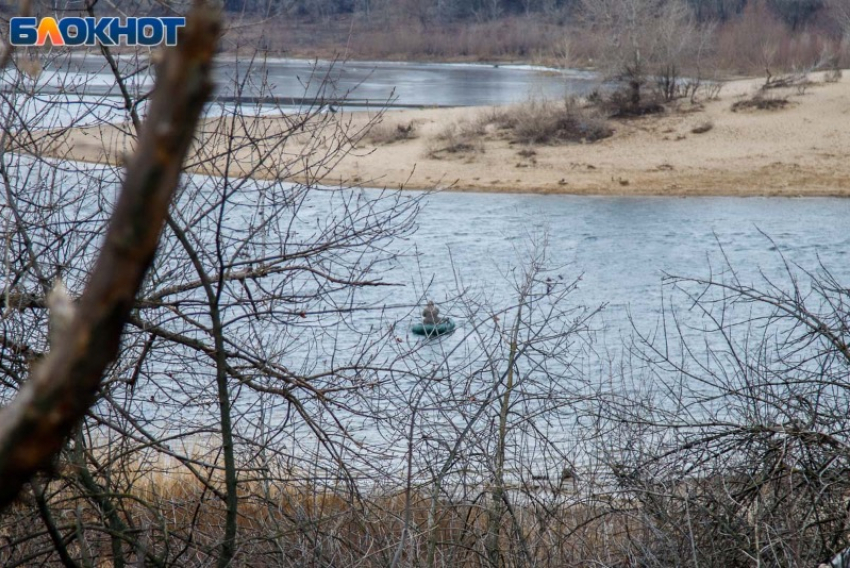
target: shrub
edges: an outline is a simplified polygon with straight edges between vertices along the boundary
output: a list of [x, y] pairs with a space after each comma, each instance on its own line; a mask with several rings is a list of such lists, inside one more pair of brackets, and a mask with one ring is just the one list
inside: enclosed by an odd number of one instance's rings
[[407, 140], [416, 138], [416, 133], [415, 124], [411, 122], [404, 124], [399, 123], [394, 125], [383, 122], [373, 125], [366, 136], [367, 141], [374, 145], [386, 145], [403, 140]]
[[723, 83], [716, 81], [711, 82], [707, 82], [702, 85], [702, 89], [706, 100], [719, 100], [720, 96], [720, 93], [723, 88]]
[[516, 143], [537, 144], [572, 142], [593, 142], [612, 136], [614, 131], [599, 115], [581, 107], [573, 98], [562, 101], [544, 101], [532, 99], [524, 103], [495, 111], [489, 116], [482, 119], [485, 124], [493, 124], [499, 129], [510, 131], [511, 140]]
[[600, 106], [611, 118], [621, 118], [636, 117], [661, 113], [665, 110], [662, 97], [655, 95], [644, 95], [637, 99], [634, 96], [631, 88], [622, 88], [611, 93], [608, 97], [603, 99]]
[[807, 73], [796, 72], [785, 74], [778, 76], [772, 76], [769, 71], [765, 82], [761, 88], [763, 90], [789, 88], [794, 87], [799, 88], [803, 87], [804, 88], [812, 84]]
[[462, 121], [458, 123], [452, 123], [448, 125], [436, 135], [435, 142], [429, 145], [428, 153], [429, 157], [436, 158], [441, 153], [456, 154], [474, 152], [483, 152], [484, 150], [481, 138], [485, 135], [484, 125], [477, 122], [473, 123]]
[[788, 99], [783, 97], [767, 97], [759, 93], [751, 98], [735, 102], [730, 109], [734, 112], [750, 110], [780, 110], [786, 107], [789, 103]]
[[837, 68], [833, 68], [825, 73], [823, 78], [824, 82], [829, 83], [837, 83], [842, 79], [843, 75], [841, 69]]
[[714, 123], [710, 120], [708, 120], [694, 127], [691, 131], [694, 134], [702, 134], [708, 132], [713, 129]]

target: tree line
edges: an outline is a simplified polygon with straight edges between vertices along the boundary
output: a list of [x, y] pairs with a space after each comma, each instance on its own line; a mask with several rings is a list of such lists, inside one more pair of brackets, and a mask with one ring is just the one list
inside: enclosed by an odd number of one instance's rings
[[[262, 15], [328, 16], [338, 14], [367, 14], [387, 12], [418, 17], [424, 13], [433, 19], [446, 22], [470, 19], [492, 19], [505, 16], [539, 14], [561, 18], [570, 17], [581, 9], [582, 0], [223, 0], [226, 11]], [[762, 2], [789, 25], [796, 29], [827, 13], [831, 3], [827, 0], [685, 0], [699, 21], [726, 21], [739, 15], [750, 5]]]

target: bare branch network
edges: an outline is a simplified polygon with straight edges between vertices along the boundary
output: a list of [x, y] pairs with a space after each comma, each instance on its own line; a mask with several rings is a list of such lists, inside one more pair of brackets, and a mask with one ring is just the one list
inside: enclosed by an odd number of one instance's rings
[[[298, 108], [256, 103], [274, 95], [263, 51], [214, 63], [221, 13], [197, 3], [178, 48], [156, 56], [133, 52], [6, 51], [0, 94], [3, 269], [0, 276], [0, 562], [4, 566], [281, 566], [644, 567], [817, 566], [850, 547], [848, 389], [850, 290], [825, 268], [787, 265], [781, 280], [740, 281], [735, 266], [707, 267], [707, 277], [668, 277], [658, 327], [636, 323], [624, 346], [606, 335], [598, 306], [581, 306], [574, 293], [582, 281], [573, 268], [553, 265], [546, 229], [534, 230], [504, 275], [509, 295], [465, 284], [464, 268], [448, 259], [456, 289], [439, 298], [442, 309], [464, 324], [446, 341], [412, 341], [405, 327], [437, 291], [412, 239], [429, 218], [424, 194], [363, 188], [374, 180], [335, 180], [335, 166], [373, 133], [384, 111], [375, 111], [365, 125], [326, 107], [334, 75], [320, 67], [303, 80], [311, 89]], [[708, 12], [736, 11], [731, 2], [689, 4], [654, 0], [572, 2], [605, 49], [600, 71], [621, 82], [601, 107], [607, 114], [639, 115], [668, 100], [693, 96], [722, 30], [709, 22]], [[482, 23], [507, 13], [564, 13], [567, 2], [420, 2], [406, 10], [425, 26], [465, 17]], [[327, 15], [342, 8], [339, 2], [245, 2], [246, 13]], [[575, 119], [572, 105], [528, 105], [524, 122]], [[371, 1], [352, 8], [375, 17], [401, 3]], [[493, 112], [493, 122], [510, 123], [525, 142], [538, 140], [507, 114]], [[184, 10], [183, 4], [155, 2], [137, 8], [155, 14]], [[768, 44], [755, 56], [770, 69], [778, 64]], [[85, 15], [123, 8], [88, 2]], [[81, 147], [99, 153], [89, 163], [75, 160]], [[560, 42], [557, 51], [568, 60], [575, 44]], [[700, 73], [684, 74], [683, 59]]]

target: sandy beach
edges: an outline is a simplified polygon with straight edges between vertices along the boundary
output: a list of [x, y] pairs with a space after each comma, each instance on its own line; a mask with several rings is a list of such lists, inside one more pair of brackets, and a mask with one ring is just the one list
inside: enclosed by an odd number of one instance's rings
[[[385, 113], [343, 112], [322, 115], [301, 126], [294, 117], [207, 120], [203, 125], [197, 160], [188, 164], [194, 171], [277, 179], [377, 187], [469, 191], [625, 195], [850, 196], [850, 128], [850, 72], [838, 82], [826, 84], [818, 73], [811, 76], [812, 84], [804, 89], [772, 89], [768, 96], [788, 99], [784, 109], [732, 111], [733, 103], [753, 97], [764, 79], [726, 82], [717, 100], [702, 101], [696, 106], [685, 103], [661, 115], [610, 121], [615, 135], [595, 143], [517, 145], [492, 131], [485, 131], [469, 151], [454, 153], [441, 151], [440, 134], [452, 125], [472, 124], [490, 108], [467, 108], [390, 111]], [[74, 129], [60, 135], [48, 133], [35, 137], [48, 146], [46, 155], [90, 162], [120, 163], [133, 144], [126, 124]], [[378, 116], [383, 132], [393, 132], [398, 126], [411, 129], [409, 138], [387, 142], [365, 134], [365, 125]], [[343, 151], [331, 159], [321, 158], [336, 147]], [[299, 134], [285, 138], [280, 135], [294, 126]], [[272, 159], [258, 159], [267, 152]]]

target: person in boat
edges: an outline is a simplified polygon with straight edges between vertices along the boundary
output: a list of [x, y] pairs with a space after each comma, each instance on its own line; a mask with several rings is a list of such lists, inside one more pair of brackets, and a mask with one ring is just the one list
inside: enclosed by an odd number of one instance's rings
[[422, 312], [423, 320], [423, 324], [428, 325], [436, 325], [445, 321], [439, 315], [439, 308], [433, 303], [435, 302], [429, 300], [426, 305]]

